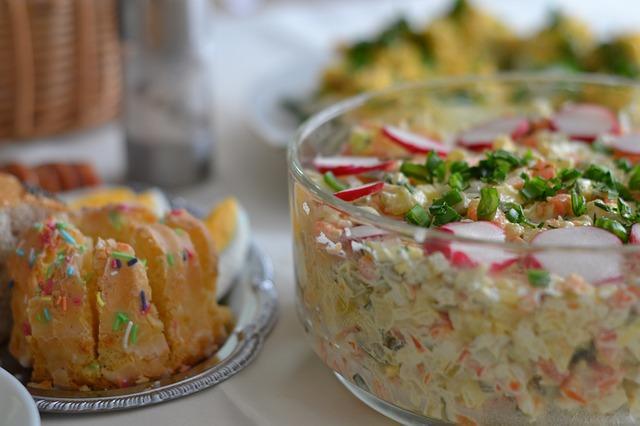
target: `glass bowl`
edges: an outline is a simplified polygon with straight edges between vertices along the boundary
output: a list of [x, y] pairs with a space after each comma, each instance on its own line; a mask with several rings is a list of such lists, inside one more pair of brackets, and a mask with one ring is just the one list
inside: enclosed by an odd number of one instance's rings
[[[339, 199], [313, 181], [309, 171], [313, 158], [339, 153], [354, 124], [363, 121], [435, 128], [446, 137], [473, 123], [506, 114], [526, 114], [567, 102], [597, 102], [623, 114], [626, 128], [640, 128], [640, 88], [630, 81], [599, 76], [572, 77], [525, 74], [509, 74], [483, 78], [443, 79], [355, 97], [317, 114], [301, 127], [288, 155], [298, 314], [315, 352], [353, 393], [375, 409], [403, 423], [513, 424], [517, 423], [578, 424], [609, 422], [624, 424], [640, 419], [640, 246], [598, 247], [547, 246], [492, 242], [454, 236], [432, 228], [427, 229], [376, 214]], [[524, 260], [539, 254], [573, 265], [574, 273], [557, 279], [553, 291], [532, 286], [524, 272]], [[436, 248], [453, 243], [468, 250], [505, 255], [514, 260], [505, 269], [482, 264], [456, 266]], [[580, 277], [606, 270], [615, 264], [621, 273], [613, 280], [593, 284]]]

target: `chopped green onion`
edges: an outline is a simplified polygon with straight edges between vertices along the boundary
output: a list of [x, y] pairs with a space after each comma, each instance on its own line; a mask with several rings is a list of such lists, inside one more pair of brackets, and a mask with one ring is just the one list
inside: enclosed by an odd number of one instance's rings
[[618, 198], [617, 203], [618, 212], [621, 218], [626, 220], [630, 220], [632, 217], [632, 211], [630, 207], [622, 198]]
[[446, 172], [446, 165], [444, 161], [433, 151], [428, 154], [425, 165], [428, 171], [432, 178], [439, 182], [445, 181], [444, 180]]
[[563, 183], [566, 188], [572, 186], [581, 175], [581, 172], [576, 169], [562, 169], [558, 175], [558, 179]]
[[512, 202], [510, 203], [505, 203], [503, 207], [504, 214], [509, 222], [519, 224], [534, 226], [531, 222], [529, 222], [525, 215], [521, 205]]
[[429, 212], [433, 218], [432, 224], [436, 226], [440, 226], [449, 223], [457, 221], [461, 219], [461, 216], [451, 207], [446, 203], [440, 204], [434, 204], [429, 208]]
[[480, 201], [477, 208], [477, 215], [479, 219], [484, 220], [492, 220], [494, 217], [498, 207], [500, 199], [498, 191], [494, 188], [487, 187], [480, 190], [481, 196]]
[[526, 199], [530, 201], [537, 200], [542, 200], [546, 199], [547, 195], [552, 195], [548, 193], [548, 188], [547, 183], [542, 177], [537, 176], [532, 178], [531, 178], [525, 182], [523, 187], [520, 192]]
[[461, 192], [456, 189], [452, 189], [443, 196], [435, 201], [434, 201], [433, 205], [437, 205], [446, 204], [450, 206], [454, 206], [463, 201], [463, 197]]
[[571, 203], [573, 214], [576, 216], [580, 216], [585, 214], [586, 210], [586, 200], [584, 196], [577, 190], [575, 189], [571, 191]]
[[417, 204], [406, 213], [405, 217], [408, 222], [420, 226], [425, 227], [429, 227], [431, 223], [431, 218], [428, 213], [421, 205]]
[[427, 182], [431, 182], [431, 176], [426, 166], [421, 165], [408, 162], [403, 162], [400, 168], [400, 172], [406, 176], [415, 179]]
[[640, 190], [640, 165], [633, 167], [630, 172], [628, 184], [629, 189], [634, 190]]
[[615, 188], [615, 182], [611, 173], [611, 171], [602, 166], [593, 164], [584, 172], [583, 177], [590, 180], [603, 183], [609, 188]]
[[615, 235], [619, 238], [626, 243], [628, 239], [626, 228], [619, 222], [615, 220], [609, 218], [603, 217], [598, 217], [595, 222], [595, 226], [608, 231]]
[[619, 158], [614, 161], [615, 165], [621, 170], [627, 173], [632, 170], [633, 167], [631, 163], [628, 159], [624, 158]]
[[549, 286], [550, 280], [550, 275], [547, 271], [540, 269], [527, 269], [527, 276], [529, 283], [532, 287], [541, 288], [545, 288]]
[[453, 161], [450, 165], [450, 173], [454, 174], [455, 173], [460, 173], [464, 177], [469, 175], [469, 170], [470, 168], [467, 162], [463, 161]]
[[465, 181], [461, 173], [457, 172], [453, 172], [449, 177], [448, 183], [451, 188], [454, 189], [461, 190], [465, 189], [468, 185]]
[[596, 141], [591, 144], [591, 149], [595, 152], [602, 153], [602, 154], [609, 155], [613, 152], [611, 148], [599, 141]]
[[594, 203], [595, 206], [609, 213], [611, 213], [613, 212], [613, 208], [607, 204], [600, 200], [595, 200]]
[[330, 171], [329, 171], [324, 174], [323, 179], [326, 185], [330, 187], [333, 190], [337, 192], [340, 191], [347, 189], [347, 185], [344, 184], [338, 180], [334, 174]]

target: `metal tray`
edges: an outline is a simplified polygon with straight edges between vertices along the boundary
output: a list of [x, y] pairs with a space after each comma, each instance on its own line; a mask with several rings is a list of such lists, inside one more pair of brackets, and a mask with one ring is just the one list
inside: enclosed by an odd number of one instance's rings
[[33, 397], [40, 411], [44, 413], [91, 413], [131, 409], [160, 403], [183, 397], [217, 385], [241, 371], [254, 360], [275, 323], [277, 315], [277, 294], [272, 278], [272, 267], [270, 261], [254, 244], [247, 257], [246, 265], [227, 296], [222, 300], [222, 304], [229, 305], [235, 315], [236, 326], [226, 343], [215, 355], [186, 371], [161, 380], [121, 389], [102, 391], [80, 391], [44, 390], [28, 386], [30, 371], [21, 367], [9, 354], [6, 344], [0, 347], [0, 365], [19, 379], [27, 388]]

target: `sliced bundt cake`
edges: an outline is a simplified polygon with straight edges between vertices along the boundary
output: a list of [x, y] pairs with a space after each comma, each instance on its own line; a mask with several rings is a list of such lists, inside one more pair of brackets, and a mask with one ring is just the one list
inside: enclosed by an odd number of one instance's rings
[[36, 222], [42, 220], [53, 212], [64, 210], [64, 206], [60, 203], [47, 197], [29, 192], [23, 186], [15, 177], [7, 174], [0, 173], [0, 344], [8, 338], [11, 327], [11, 315], [10, 302], [13, 283], [6, 270], [5, 263], [8, 257], [14, 250], [18, 241], [24, 233], [28, 229]]
[[93, 251], [93, 243], [73, 226], [60, 220], [49, 219], [43, 223], [39, 223], [29, 230], [8, 260], [9, 272], [14, 281], [14, 293], [12, 297], [12, 307], [14, 322], [9, 351], [24, 365], [33, 367], [32, 380], [36, 382], [50, 382], [56, 387], [74, 389], [95, 384], [99, 378], [99, 367], [96, 361], [93, 311], [90, 303], [87, 271], [91, 270]]
[[94, 249], [94, 271], [96, 275], [96, 287], [95, 298], [99, 328], [98, 333], [98, 359], [103, 377], [110, 383], [120, 387], [167, 375], [171, 372], [169, 365], [169, 350], [164, 334], [164, 327], [158, 316], [157, 310], [153, 303], [152, 294], [143, 262], [138, 259], [130, 245], [109, 240], [99, 239]]

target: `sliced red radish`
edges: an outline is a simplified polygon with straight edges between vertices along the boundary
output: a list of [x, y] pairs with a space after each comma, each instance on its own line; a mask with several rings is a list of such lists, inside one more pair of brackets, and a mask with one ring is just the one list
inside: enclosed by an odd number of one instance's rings
[[592, 142], [599, 136], [603, 134], [618, 134], [620, 131], [620, 126], [616, 116], [612, 111], [599, 105], [589, 104], [576, 104], [567, 106], [555, 114], [551, 119], [551, 123], [552, 129], [566, 134], [573, 139], [580, 140], [587, 142]]
[[383, 134], [391, 140], [404, 148], [410, 152], [415, 153], [427, 153], [434, 151], [439, 155], [443, 156], [449, 153], [451, 149], [439, 141], [393, 126], [384, 126], [382, 129]]
[[640, 133], [636, 132], [637, 133], [630, 133], [618, 136], [612, 139], [611, 143], [611, 147], [623, 154], [634, 155], [640, 155]]
[[632, 225], [631, 229], [630, 234], [629, 242], [633, 244], [640, 244], [640, 224], [636, 223], [637, 224]]
[[332, 157], [316, 157], [313, 161], [314, 166], [320, 173], [331, 172], [336, 176], [353, 175], [372, 171], [383, 170], [390, 170], [395, 163], [393, 160], [384, 161], [374, 157], [340, 156]]
[[530, 131], [530, 123], [526, 118], [520, 117], [504, 117], [480, 124], [469, 129], [460, 134], [457, 141], [459, 145], [471, 150], [478, 151], [491, 148], [495, 139], [501, 136], [510, 136], [515, 139], [521, 137]]
[[[444, 240], [440, 240], [435, 243], [428, 240], [425, 244], [425, 248], [428, 252], [439, 251], [443, 252], [448, 259], [456, 266], [465, 267], [472, 267], [484, 264], [489, 265], [492, 270], [496, 270], [503, 269], [517, 260], [517, 256], [501, 248], [466, 242]], [[504, 230], [491, 222], [481, 221], [475, 222], [455, 222], [447, 224], [439, 228], [440, 230], [451, 233], [458, 236], [493, 242], [505, 242], [505, 235]]]
[[388, 232], [379, 228], [369, 225], [361, 225], [345, 229], [345, 236], [349, 239], [357, 240], [364, 239], [372, 238], [382, 236], [388, 234]]
[[621, 240], [610, 232], [599, 228], [583, 226], [582, 227], [562, 228], [547, 230], [540, 233], [533, 238], [532, 245], [575, 247], [574, 251], [563, 249], [544, 249], [532, 256], [533, 262], [536, 266], [561, 276], [565, 277], [573, 273], [580, 275], [589, 282], [595, 284], [612, 281], [620, 277], [622, 273], [622, 256], [614, 250], [609, 251], [589, 250], [590, 248], [617, 247], [622, 245]]
[[350, 188], [334, 193], [335, 196], [345, 201], [353, 201], [365, 196], [369, 195], [374, 194], [381, 191], [384, 186], [384, 182], [379, 181], [363, 185], [358, 187]]

